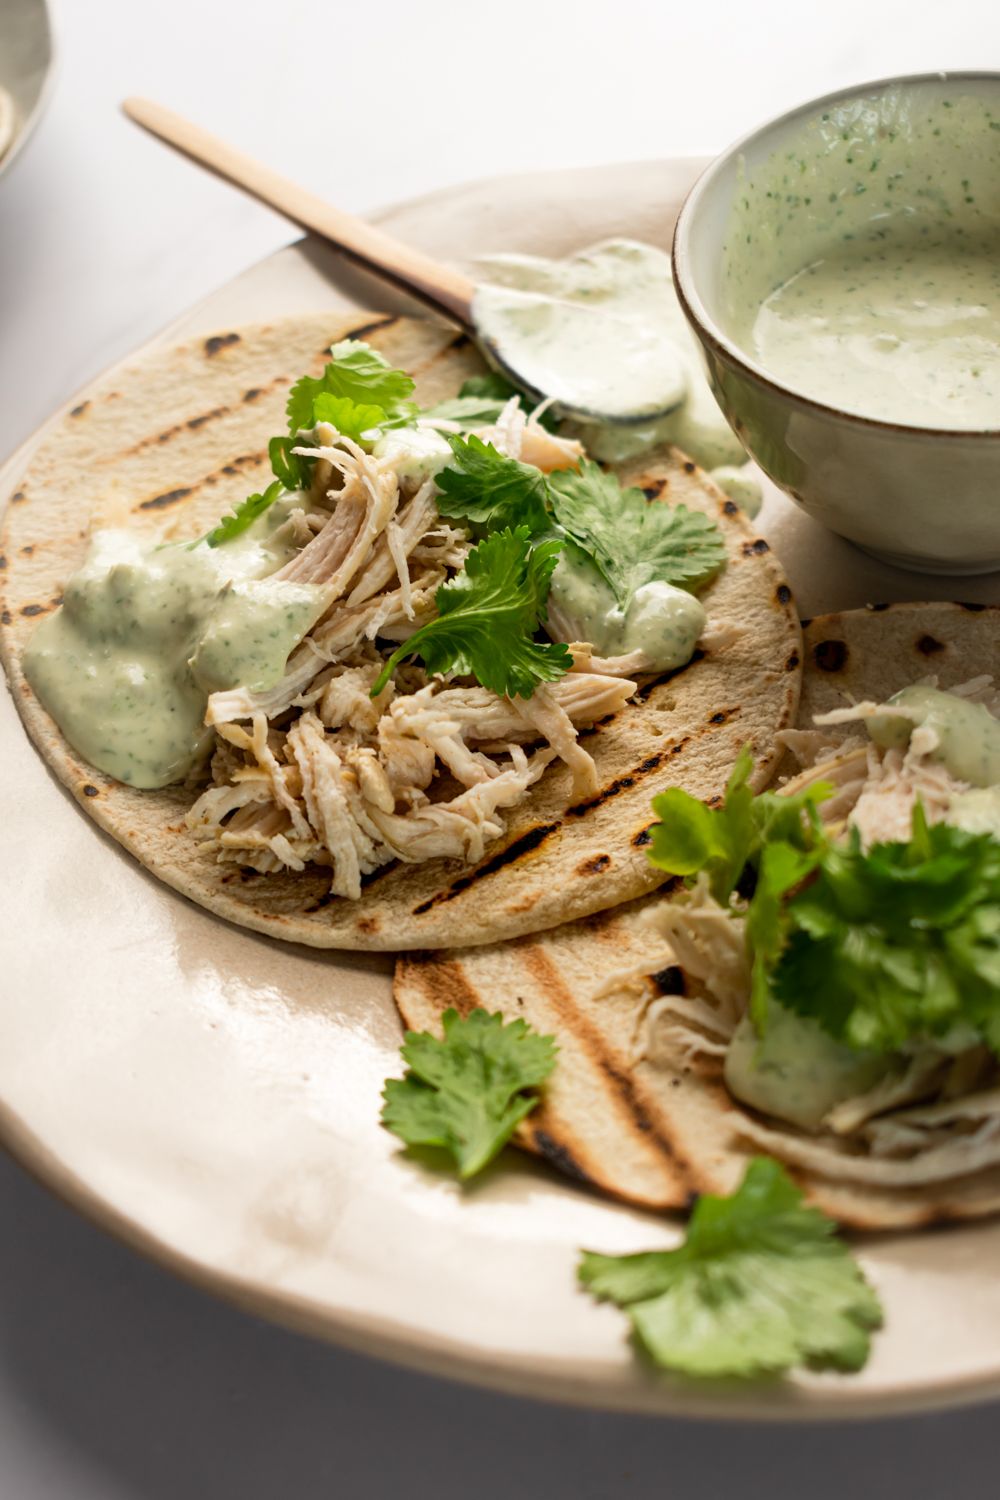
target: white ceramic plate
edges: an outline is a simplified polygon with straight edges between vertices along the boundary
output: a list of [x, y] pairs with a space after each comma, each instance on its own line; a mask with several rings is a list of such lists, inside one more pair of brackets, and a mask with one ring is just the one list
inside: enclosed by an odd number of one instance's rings
[[[605, 1202], [514, 1154], [466, 1191], [408, 1161], [378, 1124], [381, 1083], [398, 1068], [399, 1023], [390, 1001], [389, 961], [290, 948], [226, 925], [159, 885], [79, 813], [31, 748], [7, 697], [0, 704], [4, 847], [0, 1021], [0, 1128], [8, 1145], [28, 1167], [95, 1220], [178, 1272], [230, 1299], [302, 1330], [440, 1373], [524, 1393], [640, 1410], [764, 1417], [860, 1415], [946, 1404], [1000, 1393], [1000, 1224], [865, 1242], [861, 1258], [887, 1303], [888, 1325], [859, 1377], [805, 1376], [773, 1387], [736, 1390], [685, 1384], [652, 1374], [633, 1356], [621, 1313], [594, 1304], [574, 1286], [578, 1246], [618, 1252], [675, 1243], [677, 1224]], [[675, 161], [510, 179], [449, 191], [383, 214], [386, 226], [441, 257], [507, 248], [556, 253], [623, 231], [664, 245], [696, 163]], [[805, 613], [888, 598], [949, 597], [948, 582], [894, 572], [840, 543], [771, 493], [763, 526], [788, 567]], [[230, 324], [344, 304], [353, 292], [367, 306], [400, 306], [373, 284], [347, 277], [324, 248], [303, 241], [251, 270], [170, 330], [178, 335], [224, 331]], [[964, 597], [997, 599], [995, 581], [962, 580]], [[11, 493], [31, 443], [3, 474], [0, 495]]]
[[[0, 4], [0, 85], [14, 105], [13, 136], [5, 150], [0, 150], [0, 174], [10, 166], [27, 141], [47, 101], [52, 77], [53, 47], [50, 18], [45, 0], [3, 0]], [[5, 100], [0, 102], [0, 137], [5, 136], [4, 121], [6, 117]]]

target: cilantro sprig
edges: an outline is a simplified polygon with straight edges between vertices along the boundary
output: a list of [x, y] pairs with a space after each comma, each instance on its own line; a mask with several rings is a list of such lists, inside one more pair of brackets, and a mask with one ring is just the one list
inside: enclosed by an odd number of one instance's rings
[[438, 489], [437, 508], [444, 517], [468, 520], [475, 527], [489, 531], [515, 526], [526, 526], [533, 537], [551, 530], [551, 518], [548, 511], [546, 478], [539, 469], [502, 455], [495, 448], [473, 435], [467, 438], [446, 435], [454, 456], [454, 462], [439, 472], [436, 478]]
[[301, 446], [301, 440], [297, 435], [275, 436], [269, 441], [268, 450], [272, 471], [283, 486], [290, 491], [306, 490], [310, 487], [314, 460], [303, 455], [294, 453], [293, 449], [297, 446]]
[[395, 667], [409, 656], [419, 654], [430, 672], [470, 674], [498, 695], [530, 697], [539, 683], [559, 679], [570, 667], [573, 659], [565, 643], [535, 641], [532, 637], [546, 617], [546, 600], [561, 544], [554, 540], [532, 546], [529, 528], [519, 527], [492, 533], [469, 553], [463, 571], [438, 589], [435, 598], [439, 614], [411, 636], [389, 657], [371, 690], [372, 697], [381, 692]]
[[730, 1197], [702, 1196], [694, 1207], [684, 1243], [678, 1249], [617, 1256], [584, 1252], [578, 1271], [580, 1281], [597, 1299], [611, 1301], [626, 1310], [638, 1340], [656, 1363], [673, 1371], [698, 1377], [753, 1376], [783, 1372], [797, 1365], [854, 1372], [865, 1364], [870, 1350], [871, 1332], [882, 1325], [882, 1312], [878, 1297], [826, 1215], [803, 1204], [802, 1195], [778, 1163], [762, 1157], [751, 1162], [741, 1185]]
[[[317, 420], [335, 420], [332, 416], [324, 418], [317, 410], [317, 401], [328, 396], [358, 406], [378, 407], [385, 418], [396, 422], [415, 419], [419, 409], [409, 398], [414, 389], [414, 380], [404, 371], [392, 368], [380, 354], [365, 343], [347, 339], [331, 347], [331, 359], [320, 377], [303, 376], [292, 386], [286, 408], [290, 432], [312, 429]], [[344, 413], [349, 409], [343, 406], [339, 409]]]
[[409, 1068], [404, 1078], [386, 1081], [381, 1123], [409, 1145], [440, 1147], [453, 1157], [459, 1177], [466, 1180], [482, 1170], [498, 1153], [520, 1123], [539, 1102], [537, 1090], [553, 1070], [557, 1051], [553, 1037], [536, 1034], [521, 1018], [504, 1025], [502, 1014], [476, 1009], [464, 1020], [453, 1008], [444, 1012], [442, 1040], [426, 1032], [408, 1031], [400, 1054]]
[[575, 557], [596, 568], [609, 585], [619, 606], [626, 610], [636, 590], [655, 578], [694, 591], [724, 567], [727, 552], [718, 526], [706, 516], [681, 505], [651, 504], [640, 488], [622, 488], [615, 476], [584, 459], [578, 469], [561, 469], [545, 476], [536, 468], [507, 457], [477, 437], [451, 435], [448, 439], [455, 460], [437, 475], [439, 511], [447, 517], [465, 520], [480, 531], [525, 524], [533, 536], [554, 531], [571, 545]]
[[813, 879], [789, 898], [783, 909], [782, 951], [770, 977], [772, 993], [787, 1008], [813, 1017], [834, 1037], [857, 1049], [884, 1052], [899, 1049], [915, 1038], [944, 1038], [957, 1030], [968, 1032], [1000, 1054], [1000, 844], [988, 834], [973, 834], [944, 823], [928, 826], [921, 806], [915, 808], [910, 841], [877, 844], [864, 853], [855, 830], [846, 845], [832, 845], [823, 852]]
[[276, 480], [261, 493], [252, 494], [239, 504], [205, 535], [204, 540], [210, 548], [215, 548], [224, 544], [243, 532], [271, 506], [283, 492], [284, 488], [280, 480]]
[[560, 469], [548, 477], [549, 500], [557, 523], [601, 572], [624, 610], [638, 588], [656, 579], [693, 590], [713, 577], [725, 564], [726, 549], [718, 527], [707, 516], [681, 505], [651, 504], [639, 487], [622, 488], [617, 479], [590, 460], [582, 460], [578, 469]]
[[[424, 411], [424, 416], [450, 420], [467, 429], [495, 423], [509, 400], [516, 395], [522, 408], [528, 409], [529, 403], [522, 393], [508, 380], [497, 372], [491, 371], [468, 379], [461, 386], [458, 397], [447, 399]], [[540, 424], [552, 432], [558, 425], [558, 419], [551, 408], [547, 408], [539, 418]]]
[[750, 761], [744, 752], [731, 777], [723, 808], [709, 808], [675, 787], [653, 800], [661, 822], [654, 827], [649, 856], [659, 869], [691, 879], [704, 872], [716, 899], [725, 906], [738, 888], [744, 892], [747, 945], [752, 965], [751, 1014], [760, 1031], [766, 1027], [770, 999], [817, 1023], [836, 1040], [857, 1049], [880, 1054], [955, 1034], [986, 1043], [1000, 1056], [1000, 843], [989, 834], [974, 834], [942, 822], [929, 827], [920, 803], [914, 808], [910, 840], [877, 843], [863, 850], [857, 829], [838, 841], [821, 822], [819, 809], [833, 787], [819, 782], [790, 797], [766, 792], [752, 799], [746, 784]]
[[308, 489], [315, 461], [292, 450], [302, 444], [298, 434], [311, 431], [319, 421], [330, 422], [343, 435], [360, 442], [362, 434], [373, 429], [404, 425], [414, 420], [420, 409], [410, 399], [415, 383], [404, 371], [392, 368], [378, 352], [363, 342], [346, 339], [331, 347], [331, 358], [320, 377], [302, 376], [291, 388], [286, 407], [289, 433], [271, 438], [268, 447], [273, 472], [287, 490]]
[[755, 796], [747, 782], [754, 766], [750, 749], [743, 746], [730, 776], [722, 807], [711, 807], [679, 788], [670, 788], [653, 798], [653, 808], [660, 821], [653, 827], [648, 856], [653, 864], [671, 874], [691, 878], [705, 871], [715, 900], [725, 904], [749, 864], [755, 870], [765, 845], [778, 840], [805, 854], [826, 841], [818, 810], [834, 789], [828, 782], [817, 782], [791, 796], [765, 791]]

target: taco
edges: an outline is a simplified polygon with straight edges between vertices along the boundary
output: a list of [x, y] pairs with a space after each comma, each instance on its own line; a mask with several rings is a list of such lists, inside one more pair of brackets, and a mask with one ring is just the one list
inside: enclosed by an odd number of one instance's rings
[[[11, 501], [4, 540], [2, 652], [18, 709], [43, 756], [89, 814], [161, 879], [217, 914], [273, 936], [323, 947], [393, 949], [476, 943], [531, 931], [635, 897], [663, 879], [644, 857], [650, 788], [681, 782], [703, 797], [720, 796], [742, 744], [752, 745], [754, 786], [767, 782], [781, 752], [778, 735], [794, 721], [800, 678], [800, 635], [789, 590], [776, 563], [736, 506], [673, 448], [609, 477], [490, 376], [467, 338], [426, 322], [359, 314], [345, 326], [317, 316], [229, 332], [156, 353], [98, 385], [42, 438]], [[667, 600], [686, 646], [674, 659], [630, 638], [622, 625]], [[602, 618], [619, 622], [597, 651], [586, 613], [595, 598], [612, 601]], [[616, 540], [633, 526], [628, 578], [616, 577]], [[570, 552], [579, 565], [572, 588], [558, 586]], [[619, 509], [594, 521], [594, 495]], [[471, 610], [478, 636], [455, 634]], [[661, 581], [656, 556], [681, 585]]]
[[751, 802], [734, 778], [719, 816], [672, 791], [660, 802], [653, 847], [662, 869], [675, 871], [670, 889], [534, 938], [467, 951], [405, 957], [396, 965], [395, 998], [409, 1027], [434, 1028], [444, 1008], [500, 1010], [556, 1037], [560, 1055], [540, 1106], [520, 1128], [520, 1142], [571, 1174], [631, 1202], [657, 1209], [683, 1209], [699, 1194], [733, 1192], [753, 1155], [766, 1154], [785, 1163], [817, 1205], [854, 1228], [891, 1229], [975, 1217], [1000, 1209], [1000, 639], [997, 608], [913, 604], [827, 616], [807, 625], [800, 727], [783, 736], [790, 748], [783, 785]]

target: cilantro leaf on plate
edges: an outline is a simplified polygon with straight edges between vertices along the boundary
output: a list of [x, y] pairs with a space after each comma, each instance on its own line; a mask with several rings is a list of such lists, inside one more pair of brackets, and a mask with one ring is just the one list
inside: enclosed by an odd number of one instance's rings
[[229, 514], [224, 517], [204, 538], [209, 547], [215, 548], [231, 540], [244, 531], [278, 499], [284, 488], [280, 481], [276, 480], [261, 493], [252, 494], [243, 501]]
[[407, 1032], [401, 1055], [408, 1066], [406, 1077], [385, 1083], [382, 1124], [408, 1144], [441, 1147], [453, 1155], [460, 1178], [467, 1179], [484, 1168], [511, 1136], [519, 1123], [538, 1103], [537, 1089], [553, 1070], [556, 1052], [554, 1038], [537, 1034], [521, 1018], [504, 1025], [502, 1015], [475, 1009], [463, 1020], [453, 1008], [443, 1013], [443, 1040], [424, 1032]]
[[877, 844], [863, 852], [858, 835], [825, 849], [814, 878], [794, 891], [781, 909], [782, 946], [769, 976], [774, 995], [788, 1008], [814, 1019], [833, 1036], [858, 1050], [895, 1051], [914, 1039], [939, 1038], [958, 1030], [974, 1035], [1000, 1054], [1000, 843], [988, 834], [973, 834], [942, 822], [929, 827], [919, 803], [914, 811], [911, 840]]
[[533, 637], [544, 618], [550, 582], [562, 546], [557, 540], [532, 545], [528, 526], [494, 532], [469, 553], [463, 571], [436, 590], [438, 615], [411, 635], [388, 659], [370, 693], [376, 697], [399, 662], [418, 653], [430, 672], [468, 674], [499, 695], [530, 697], [540, 682], [557, 680], [569, 669], [572, 659], [565, 643], [537, 642]]
[[446, 435], [454, 456], [453, 462], [439, 472], [436, 481], [438, 487], [437, 506], [443, 516], [465, 520], [491, 531], [513, 526], [526, 526], [533, 537], [551, 529], [551, 520], [546, 507], [546, 478], [539, 469], [500, 454], [497, 449], [475, 436]]
[[692, 589], [710, 580], [726, 563], [726, 550], [719, 528], [706, 516], [683, 505], [651, 504], [639, 487], [622, 488], [615, 477], [590, 460], [582, 460], [578, 469], [558, 470], [548, 477], [548, 487], [555, 518], [574, 543], [592, 560], [612, 589], [620, 607], [626, 609], [637, 588], [656, 579]]
[[315, 399], [322, 394], [349, 399], [352, 403], [378, 405], [387, 418], [413, 418], [419, 409], [408, 399], [414, 388], [414, 381], [404, 371], [393, 369], [378, 352], [359, 341], [345, 340], [331, 347], [331, 359], [320, 378], [304, 376], [292, 386], [286, 409], [291, 433], [312, 428], [316, 422]]
[[620, 1256], [584, 1252], [578, 1272], [582, 1284], [598, 1299], [612, 1301], [626, 1310], [638, 1339], [657, 1364], [674, 1371], [702, 1377], [753, 1376], [783, 1372], [797, 1365], [853, 1371], [863, 1367], [870, 1351], [870, 1332], [882, 1325], [879, 1299], [825, 1214], [803, 1205], [801, 1194], [778, 1163], [760, 1157], [751, 1162], [741, 1185], [730, 1197], [702, 1196], [694, 1208], [684, 1243], [678, 1249]]

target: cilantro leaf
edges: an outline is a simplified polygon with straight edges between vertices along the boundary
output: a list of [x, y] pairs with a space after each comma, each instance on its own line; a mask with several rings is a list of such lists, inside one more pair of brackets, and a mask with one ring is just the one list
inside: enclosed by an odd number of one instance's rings
[[423, 416], [455, 422], [466, 430], [494, 424], [499, 418], [505, 403], [485, 397], [460, 395], [443, 401], [424, 411]]
[[552, 529], [546, 505], [547, 490], [545, 476], [536, 468], [500, 454], [496, 448], [474, 436], [464, 437], [446, 435], [454, 455], [454, 462], [439, 472], [436, 481], [438, 487], [437, 506], [443, 516], [465, 520], [488, 530], [525, 525], [533, 537]]
[[712, 808], [679, 788], [669, 788], [653, 799], [653, 808], [661, 821], [652, 828], [652, 841], [647, 853], [653, 864], [671, 874], [691, 878], [705, 871], [714, 899], [724, 904], [738, 884], [748, 863], [755, 871], [765, 844], [778, 839], [805, 854], [824, 840], [816, 808], [833, 790], [827, 782], [816, 783], [791, 796], [765, 792], [755, 797], [747, 783], [754, 764], [748, 747], [743, 747], [731, 773], [723, 807]]
[[787, 917], [785, 903], [789, 893], [811, 876], [823, 856], [827, 844], [821, 837], [812, 849], [804, 849], [787, 840], [777, 840], [762, 847], [756, 864], [755, 887], [747, 910], [746, 933], [749, 951], [752, 956], [750, 1014], [760, 1034], [766, 1029], [769, 1003], [772, 994], [771, 967], [779, 959], [786, 942]]
[[704, 1377], [753, 1376], [785, 1371], [796, 1365], [852, 1371], [862, 1368], [870, 1351], [870, 1332], [882, 1325], [879, 1299], [825, 1214], [803, 1205], [801, 1194], [778, 1163], [762, 1157], [751, 1162], [741, 1185], [730, 1197], [702, 1196], [693, 1212], [684, 1244], [674, 1250], [612, 1257], [584, 1251], [578, 1272], [581, 1282], [597, 1298], [625, 1307], [637, 1337], [658, 1365], [686, 1374]]
[[543, 620], [551, 578], [562, 545], [556, 540], [532, 546], [528, 526], [494, 532], [469, 553], [463, 571], [436, 590], [437, 616], [419, 629], [391, 655], [370, 692], [376, 697], [399, 662], [418, 653], [430, 672], [470, 674], [498, 695], [530, 697], [539, 682], [556, 680], [570, 668], [572, 658], [565, 643], [537, 642], [532, 638]]
[[362, 342], [345, 340], [331, 347], [332, 358], [319, 378], [304, 376], [292, 386], [286, 409], [291, 433], [312, 428], [316, 422], [315, 399], [322, 394], [349, 399], [353, 403], [378, 405], [387, 418], [412, 417], [417, 414], [417, 406], [407, 400], [414, 388], [414, 381], [404, 371], [393, 369], [379, 353]]
[[299, 437], [292, 435], [275, 437], [270, 440], [268, 448], [272, 471], [284, 487], [290, 491], [306, 490], [311, 486], [314, 459], [292, 452], [293, 448], [300, 445]]
[[587, 554], [610, 585], [621, 608], [626, 608], [637, 588], [655, 579], [692, 589], [705, 583], [724, 566], [727, 552], [718, 527], [707, 517], [682, 505], [650, 504], [640, 488], [621, 488], [616, 478], [591, 461], [582, 460], [578, 470], [558, 470], [549, 476], [548, 485], [554, 516], [575, 544]]
[[476, 1009], [464, 1020], [451, 1008], [444, 1013], [442, 1041], [428, 1033], [408, 1031], [401, 1054], [409, 1069], [404, 1079], [386, 1081], [381, 1123], [408, 1144], [442, 1147], [454, 1157], [460, 1178], [467, 1179], [483, 1169], [512, 1135], [517, 1125], [539, 1102], [535, 1090], [551, 1074], [557, 1051], [553, 1037], [537, 1035], [519, 1018], [505, 1025], [501, 1014]]
[[[467, 428], [495, 423], [510, 397], [517, 396], [522, 407], [528, 409], [525, 398], [512, 383], [494, 371], [466, 379], [459, 391], [459, 395], [441, 402], [425, 411], [424, 415], [454, 421]], [[539, 417], [540, 425], [553, 432], [558, 426], [558, 420], [551, 408], [547, 408]]]
[[252, 494], [235, 508], [233, 512], [224, 517], [217, 526], [207, 533], [204, 539], [210, 547], [214, 548], [224, 544], [243, 532], [279, 498], [284, 488], [281, 482], [276, 480], [262, 493]]
[[652, 842], [647, 852], [652, 863], [674, 875], [691, 877], [704, 870], [709, 874], [712, 893], [719, 902], [725, 901], [735, 886], [748, 859], [753, 836], [752, 808], [753, 794], [747, 783], [753, 764], [749, 747], [743, 747], [730, 776], [723, 808], [712, 808], [679, 788], [670, 788], [653, 798], [652, 806], [660, 821], [652, 828]]
[[781, 953], [755, 950], [756, 963], [764, 967], [775, 997], [789, 1009], [813, 1019], [837, 1039], [853, 1047], [878, 1052], [898, 1050], [914, 1039], [942, 1038], [959, 1029], [972, 1033], [1000, 1055], [1000, 843], [988, 834], [973, 834], [941, 822], [929, 827], [919, 804], [914, 810], [911, 840], [878, 844], [863, 852], [856, 831], [848, 843], [829, 846], [823, 853], [813, 879], [793, 890], [781, 909]]
[[341, 435], [360, 441], [362, 433], [385, 424], [388, 415], [381, 406], [371, 403], [357, 402], [346, 396], [337, 396], [323, 390], [314, 398], [313, 413], [316, 422], [323, 421], [332, 424]]
[[413, 420], [419, 408], [408, 399], [414, 388], [414, 382], [405, 372], [393, 369], [379, 353], [360, 341], [345, 340], [331, 347], [332, 358], [320, 377], [303, 376], [291, 387], [286, 408], [290, 433], [272, 438], [268, 445], [272, 471], [284, 487], [293, 491], [310, 487], [315, 460], [291, 451], [299, 445], [298, 433], [311, 430], [319, 419], [331, 422], [342, 433], [358, 442], [362, 432], [374, 427], [398, 426]]

